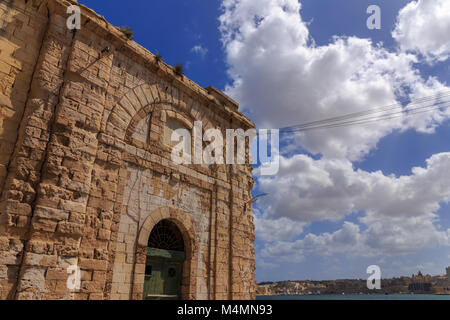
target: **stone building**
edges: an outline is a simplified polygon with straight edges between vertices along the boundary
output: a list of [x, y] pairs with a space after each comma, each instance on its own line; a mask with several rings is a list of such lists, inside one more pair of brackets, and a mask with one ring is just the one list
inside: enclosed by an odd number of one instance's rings
[[[254, 231], [251, 195], [253, 184], [250, 165], [176, 165], [171, 160], [171, 142], [167, 139], [174, 128], [192, 128], [194, 121], [202, 121], [203, 129], [253, 128], [254, 124], [240, 113], [235, 102], [213, 87], [203, 88], [181, 75], [136, 43], [127, 39], [122, 32], [93, 11], [81, 5], [81, 29], [69, 30], [66, 24], [68, 7], [77, 2], [65, 0], [0, 0], [0, 299], [126, 299], [169, 298], [196, 299], [253, 299], [255, 295]], [[161, 279], [170, 285], [162, 288]]]

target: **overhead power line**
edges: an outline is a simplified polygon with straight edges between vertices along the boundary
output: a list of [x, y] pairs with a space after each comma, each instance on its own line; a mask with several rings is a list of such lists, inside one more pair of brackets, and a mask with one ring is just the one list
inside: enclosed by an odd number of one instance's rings
[[400, 113], [396, 115], [387, 117], [381, 117], [370, 119], [366, 119], [363, 121], [357, 121], [341, 123], [334, 124], [322, 126], [313, 127], [304, 129], [300, 129], [288, 131], [279, 131], [285, 133], [291, 133], [307, 131], [322, 129], [335, 128], [354, 125], [359, 125], [373, 123], [384, 120], [389, 120], [398, 118], [402, 117], [406, 117], [414, 115], [428, 112], [439, 109], [446, 109], [450, 107], [450, 105], [444, 105], [446, 106], [436, 107], [436, 108], [406, 113]]
[[[384, 121], [397, 118], [410, 116], [441, 109], [442, 110], [450, 107], [450, 105], [443, 105], [446, 103], [450, 103], [450, 99], [449, 101], [442, 100], [443, 98], [450, 97], [450, 90], [433, 95], [412, 100], [408, 104], [408, 109], [404, 109], [402, 105], [398, 103], [379, 108], [375, 108], [363, 111], [348, 114], [341, 116], [326, 119], [302, 124], [283, 128], [280, 129], [280, 133], [291, 133], [307, 131], [311, 130], [332, 128], [355, 125], [359, 125], [371, 123], [379, 121]], [[420, 105], [428, 102], [432, 104]], [[417, 107], [410, 108], [415, 105]]]
[[446, 103], [450, 103], [450, 101], [445, 101], [428, 106], [420, 107], [391, 113], [387, 113], [379, 116], [355, 119], [348, 121], [331, 123], [323, 125], [313, 126], [308, 127], [304, 128], [289, 128], [281, 129], [280, 132], [287, 133], [306, 131], [318, 129], [331, 128], [346, 126], [364, 124], [403, 117], [406, 117], [414, 115], [428, 112], [440, 109], [447, 109], [450, 105], [441, 105]]

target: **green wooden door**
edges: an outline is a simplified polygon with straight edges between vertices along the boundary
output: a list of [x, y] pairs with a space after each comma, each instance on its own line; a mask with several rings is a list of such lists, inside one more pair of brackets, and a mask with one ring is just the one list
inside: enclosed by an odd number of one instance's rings
[[180, 299], [181, 280], [182, 270], [182, 264], [184, 260], [184, 253], [158, 249], [149, 249], [147, 256], [144, 287], [144, 300], [165, 300]]
[[164, 280], [163, 273], [164, 269], [163, 262], [155, 260], [152, 261], [147, 261], [145, 276], [144, 289], [144, 298], [148, 298], [148, 294], [159, 295], [164, 295]]
[[164, 274], [164, 294], [171, 296], [176, 296], [177, 300], [179, 298], [181, 286], [181, 262], [172, 262], [168, 261], [163, 264]]

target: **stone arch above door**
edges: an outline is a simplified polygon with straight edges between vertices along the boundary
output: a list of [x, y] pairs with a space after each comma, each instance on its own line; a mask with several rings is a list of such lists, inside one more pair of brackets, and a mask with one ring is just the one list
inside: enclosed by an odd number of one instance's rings
[[156, 224], [163, 220], [168, 220], [174, 222], [180, 230], [181, 234], [182, 233], [186, 248], [185, 248], [187, 256], [191, 253], [187, 252], [192, 250], [195, 245], [195, 233], [194, 226], [190, 217], [183, 211], [179, 209], [171, 207], [161, 207], [152, 212], [146, 219], [143, 224], [139, 232], [138, 245], [144, 247], [146, 247], [151, 232]]
[[171, 207], [161, 207], [150, 213], [144, 222], [139, 232], [136, 256], [136, 263], [135, 270], [139, 270], [135, 273], [133, 289], [133, 299], [137, 300], [142, 299], [143, 291], [145, 263], [147, 246], [150, 235], [154, 227], [162, 220], [168, 220], [174, 223], [182, 234], [185, 246], [184, 250], [186, 255], [185, 261], [183, 265], [183, 273], [181, 289], [181, 293], [182, 299], [196, 299], [196, 293], [197, 262], [198, 258], [198, 240], [192, 220], [187, 213], [179, 209]]

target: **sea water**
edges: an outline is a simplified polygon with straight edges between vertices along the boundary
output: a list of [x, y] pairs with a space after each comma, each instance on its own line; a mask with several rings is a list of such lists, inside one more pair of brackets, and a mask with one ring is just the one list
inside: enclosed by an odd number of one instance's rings
[[257, 296], [256, 300], [450, 300], [450, 295], [441, 295], [419, 294], [387, 294], [389, 295], [381, 294], [328, 294], [330, 295], [325, 294], [321, 295], [285, 295], [263, 296]]

